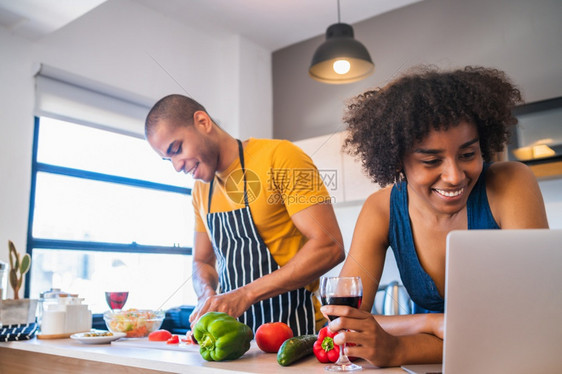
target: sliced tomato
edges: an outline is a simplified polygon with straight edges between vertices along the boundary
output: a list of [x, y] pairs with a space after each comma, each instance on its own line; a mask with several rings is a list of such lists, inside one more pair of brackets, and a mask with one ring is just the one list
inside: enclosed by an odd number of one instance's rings
[[173, 335], [172, 337], [168, 339], [166, 343], [169, 344], [179, 344], [179, 336], [177, 335]]
[[[192, 331], [190, 330], [191, 331], [187, 331], [185, 341], [188, 344], [199, 344], [193, 335]], [[183, 338], [182, 341], [184, 341]]]
[[151, 332], [148, 336], [148, 340], [151, 341], [166, 341], [172, 337], [172, 335], [169, 331], [162, 329]]

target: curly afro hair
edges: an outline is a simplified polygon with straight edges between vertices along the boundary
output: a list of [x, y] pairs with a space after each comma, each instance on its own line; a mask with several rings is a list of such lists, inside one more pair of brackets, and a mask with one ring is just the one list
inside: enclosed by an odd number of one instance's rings
[[344, 144], [344, 149], [347, 153], [360, 159], [364, 168], [373, 181], [383, 186], [405, 180], [402, 170], [403, 157], [416, 143], [424, 139], [431, 130], [441, 131], [464, 122], [472, 123], [477, 126], [482, 154], [485, 161], [489, 162], [493, 154], [502, 150], [510, 132], [510, 127], [518, 122], [512, 112], [513, 107], [521, 102], [521, 94], [502, 71], [480, 67], [467, 67], [463, 69], [446, 72], [442, 72], [432, 67], [420, 66], [382, 88], [367, 91], [351, 99], [348, 104], [343, 119], [348, 128], [348, 134]]

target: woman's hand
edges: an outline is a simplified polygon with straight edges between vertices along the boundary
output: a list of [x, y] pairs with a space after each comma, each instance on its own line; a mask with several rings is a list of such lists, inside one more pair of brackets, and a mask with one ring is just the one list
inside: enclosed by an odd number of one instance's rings
[[325, 316], [332, 315], [340, 317], [329, 323], [329, 329], [333, 331], [350, 330], [353, 331], [341, 331], [334, 339], [334, 343], [340, 345], [347, 343], [352, 343], [356, 346], [346, 346], [346, 352], [349, 356], [362, 358], [379, 367], [400, 365], [401, 359], [398, 357], [400, 341], [398, 337], [388, 334], [377, 322], [369, 312], [345, 306], [335, 305], [326, 305], [320, 309]]

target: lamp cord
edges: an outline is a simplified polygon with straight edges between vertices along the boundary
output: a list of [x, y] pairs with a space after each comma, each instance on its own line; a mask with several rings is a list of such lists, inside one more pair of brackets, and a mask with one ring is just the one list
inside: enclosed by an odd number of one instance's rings
[[340, 18], [340, 0], [337, 0], [337, 4], [338, 18], [338, 23], [341, 23]]

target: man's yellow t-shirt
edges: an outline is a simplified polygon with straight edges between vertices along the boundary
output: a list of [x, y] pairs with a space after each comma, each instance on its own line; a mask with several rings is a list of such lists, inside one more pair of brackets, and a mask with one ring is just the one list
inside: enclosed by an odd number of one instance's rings
[[[253, 219], [259, 233], [278, 265], [283, 266], [297, 253], [307, 240], [295, 226], [291, 219], [292, 215], [312, 205], [331, 202], [331, 198], [322, 180], [320, 173], [308, 155], [289, 141], [283, 140], [260, 139], [250, 138], [244, 145], [244, 157], [248, 200]], [[211, 213], [231, 211], [244, 208], [243, 189], [243, 177], [241, 169], [240, 160], [236, 159], [224, 172], [217, 173], [213, 186]], [[210, 184], [197, 181], [194, 186], [192, 194], [195, 214], [195, 231], [206, 232], [210, 235], [206, 220]], [[313, 301], [316, 310], [317, 330], [325, 321], [319, 310], [319, 301], [313, 296]], [[318, 287], [318, 280], [305, 287], [313, 293]]]

